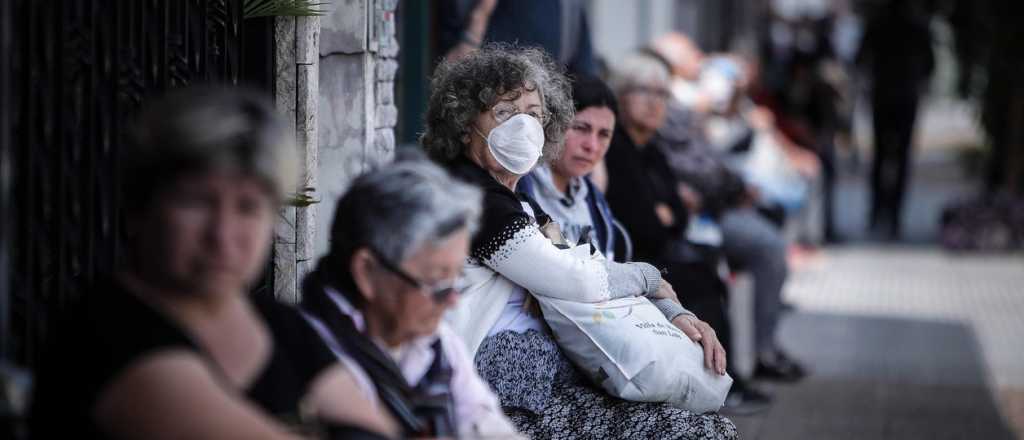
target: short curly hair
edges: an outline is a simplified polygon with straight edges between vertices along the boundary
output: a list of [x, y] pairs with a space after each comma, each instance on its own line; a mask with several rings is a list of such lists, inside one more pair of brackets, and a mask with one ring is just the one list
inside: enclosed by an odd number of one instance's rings
[[570, 84], [562, 68], [540, 49], [519, 47], [515, 45], [502, 43], [491, 43], [459, 60], [442, 62], [436, 69], [431, 81], [431, 92], [425, 117], [426, 126], [420, 140], [422, 146], [431, 158], [440, 163], [447, 163], [462, 155], [466, 146], [462, 139], [471, 133], [471, 124], [478, 115], [494, 106], [503, 95], [521, 90], [540, 91], [546, 117], [544, 125], [545, 142], [542, 161], [555, 160], [559, 156], [564, 135], [574, 117], [574, 106], [572, 101]]

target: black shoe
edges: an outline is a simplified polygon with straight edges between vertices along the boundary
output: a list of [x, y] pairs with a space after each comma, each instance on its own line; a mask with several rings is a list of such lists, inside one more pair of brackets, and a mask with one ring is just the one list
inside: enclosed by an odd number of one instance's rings
[[793, 303], [786, 301], [782, 301], [780, 304], [780, 313], [787, 314], [792, 313], [797, 311], [797, 307]]
[[844, 244], [848, 241], [845, 237], [834, 230], [827, 230], [824, 235], [824, 240], [826, 244], [835, 245], [840, 245]]
[[728, 393], [723, 407], [720, 412], [727, 415], [747, 416], [756, 414], [764, 411], [769, 408], [772, 402], [771, 396], [754, 388], [741, 379], [735, 379], [733, 385]]
[[754, 379], [775, 381], [791, 383], [802, 380], [807, 374], [806, 369], [798, 362], [790, 358], [781, 351], [777, 351], [768, 359], [763, 357], [757, 360], [753, 375]]

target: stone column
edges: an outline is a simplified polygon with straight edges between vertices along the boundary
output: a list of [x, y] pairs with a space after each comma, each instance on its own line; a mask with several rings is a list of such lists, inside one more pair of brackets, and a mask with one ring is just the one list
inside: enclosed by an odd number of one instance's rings
[[324, 17], [278, 17], [275, 21], [276, 57], [276, 98], [279, 109], [294, 121], [302, 171], [302, 190], [320, 202], [306, 207], [287, 207], [282, 210], [275, 230], [274, 259], [274, 291], [276, 298], [295, 303], [301, 298], [300, 287], [302, 278], [314, 267], [317, 258], [327, 252], [329, 234], [337, 199], [344, 192], [352, 178], [369, 169], [391, 160], [395, 147], [394, 127], [397, 121], [393, 82], [398, 66], [395, 15], [398, 0], [340, 0], [330, 4]]
[[[320, 17], [276, 17], [275, 22], [276, 62], [276, 100], [279, 110], [294, 122], [300, 169], [299, 192], [315, 199], [319, 197], [318, 185], [318, 137], [319, 49]], [[299, 300], [299, 284], [313, 263], [317, 208], [315, 204], [304, 207], [286, 207], [281, 210], [275, 231], [274, 254], [274, 297], [293, 303]]]
[[374, 72], [376, 83], [376, 92], [375, 96], [376, 112], [374, 149], [368, 152], [368, 161], [378, 163], [393, 158], [396, 143], [394, 129], [397, 124], [398, 116], [398, 110], [394, 101], [394, 80], [398, 67], [397, 57], [399, 48], [399, 44], [396, 35], [396, 28], [395, 11], [397, 7], [398, 0], [376, 0], [375, 17], [377, 49], [375, 60], [376, 67]]
[[315, 257], [327, 252], [330, 228], [337, 200], [355, 176], [392, 158], [395, 146], [394, 126], [397, 122], [397, 109], [394, 104], [393, 81], [397, 67], [398, 42], [395, 36], [395, 10], [398, 0], [345, 0], [335, 2], [330, 12], [323, 17], [320, 41], [319, 99], [321, 116], [318, 120], [319, 132], [319, 192], [322, 202], [318, 204], [319, 211], [315, 243]]

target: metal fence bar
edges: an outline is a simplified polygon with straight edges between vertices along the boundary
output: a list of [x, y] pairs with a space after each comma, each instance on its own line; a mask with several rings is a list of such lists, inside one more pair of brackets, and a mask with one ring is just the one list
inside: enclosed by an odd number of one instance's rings
[[265, 20], [251, 25], [242, 19], [242, 0], [16, 0], [0, 2], [11, 23], [4, 23], [0, 41], [5, 45], [0, 84], [0, 103], [13, 110], [1, 112], [4, 146], [0, 156], [0, 198], [5, 214], [0, 231], [0, 297], [0, 355], [7, 353], [16, 361], [33, 367], [39, 360], [41, 347], [54, 320], [75, 298], [75, 292], [116, 268], [122, 215], [118, 163], [123, 128], [147, 98], [168, 89], [198, 82], [239, 83], [252, 73], [257, 85], [268, 85], [272, 68], [251, 61], [273, 62], [273, 57], [243, 57], [244, 48], [270, 54], [273, 42]]

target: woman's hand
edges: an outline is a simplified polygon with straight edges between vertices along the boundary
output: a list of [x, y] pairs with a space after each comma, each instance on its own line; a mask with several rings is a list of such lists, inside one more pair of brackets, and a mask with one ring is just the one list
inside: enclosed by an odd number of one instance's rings
[[691, 213], [700, 213], [702, 209], [702, 196], [691, 186], [685, 183], [680, 182], [677, 187], [677, 192], [683, 203], [689, 211]]
[[680, 304], [679, 300], [676, 293], [671, 285], [666, 281], [663, 278], [656, 292], [651, 296], [648, 299], [653, 301], [659, 299], [669, 299], [678, 304]]
[[791, 164], [799, 174], [810, 179], [816, 178], [821, 172], [821, 166], [820, 161], [817, 156], [810, 152], [805, 150], [794, 150], [796, 149], [787, 152]]
[[471, 13], [475, 15], [474, 19], [475, 18], [480, 17], [478, 18], [485, 20], [489, 19], [493, 12], [499, 0], [479, 0]]
[[710, 325], [691, 315], [681, 315], [672, 320], [672, 324], [678, 328], [692, 340], [699, 343], [703, 346], [705, 358], [705, 367], [713, 370], [720, 375], [724, 375], [726, 371], [726, 353], [723, 347], [719, 341], [715, 332]]
[[461, 40], [445, 55], [446, 60], [453, 61], [459, 59], [478, 49], [483, 42], [489, 24], [489, 20], [497, 4], [497, 0], [479, 0], [470, 13], [461, 36]]
[[774, 129], [775, 125], [775, 120], [773, 112], [764, 106], [758, 106], [747, 113], [747, 120], [754, 129], [761, 131]]
[[670, 227], [675, 224], [674, 216], [671, 209], [667, 204], [663, 203], [658, 203], [655, 207], [656, 214], [662, 224], [666, 227]]

